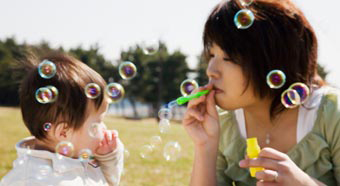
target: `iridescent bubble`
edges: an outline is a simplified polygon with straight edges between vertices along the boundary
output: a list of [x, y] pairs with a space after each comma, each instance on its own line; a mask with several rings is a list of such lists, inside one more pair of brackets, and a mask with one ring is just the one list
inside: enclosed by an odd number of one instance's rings
[[130, 152], [126, 149], [124, 149], [124, 159], [128, 159], [130, 156]]
[[37, 89], [37, 90], [35, 94], [35, 97], [38, 102], [44, 104], [50, 103], [53, 98], [53, 94], [51, 90], [45, 87], [44, 87]]
[[55, 102], [57, 100], [59, 93], [58, 89], [55, 87], [51, 85], [45, 87], [51, 90], [50, 91], [52, 92], [52, 100], [51, 98], [50, 103]]
[[60, 141], [62, 142], [58, 143], [55, 149], [55, 153], [56, 153], [58, 158], [60, 159], [64, 156], [71, 157], [73, 157], [74, 153], [74, 147], [72, 143], [68, 141]]
[[285, 83], [286, 81], [286, 77], [284, 73], [280, 70], [274, 70], [270, 71], [267, 75], [266, 80], [269, 87], [273, 89], [278, 89], [282, 87]]
[[156, 40], [149, 40], [151, 41], [144, 42], [142, 43], [142, 47], [144, 54], [149, 55], [153, 55], [159, 51], [159, 42]]
[[150, 144], [152, 148], [155, 148], [162, 144], [162, 140], [160, 136], [152, 136], [150, 139]]
[[124, 98], [125, 92], [125, 91], [122, 85], [118, 83], [110, 83], [110, 84], [106, 86], [106, 93], [107, 93], [109, 97], [112, 102], [118, 102]]
[[253, 2], [255, 0], [240, 0], [241, 5], [244, 6], [250, 6]]
[[163, 108], [159, 110], [158, 115], [160, 119], [168, 119], [168, 120], [172, 118], [172, 111], [168, 108]]
[[51, 129], [52, 125], [52, 124], [48, 122], [49, 123], [45, 123], [43, 126], [44, 131], [49, 131]]
[[251, 10], [245, 9], [241, 9], [243, 10], [238, 11], [234, 17], [234, 23], [238, 29], [246, 29], [253, 25], [255, 19], [254, 15]]
[[183, 96], [187, 96], [191, 94], [191, 92], [199, 87], [198, 83], [194, 80], [190, 79], [186, 79], [188, 80], [185, 80], [181, 83], [180, 88], [181, 93]]
[[167, 119], [161, 119], [159, 122], [159, 127], [160, 133], [167, 133], [170, 129], [170, 121]]
[[288, 88], [291, 89], [296, 90], [300, 96], [301, 101], [300, 99], [301, 104], [305, 103], [310, 94], [310, 90], [308, 86], [303, 83], [299, 82], [293, 84]]
[[300, 103], [300, 96], [296, 90], [290, 89], [288, 89], [284, 91], [281, 95], [281, 103], [287, 108], [293, 108], [297, 107]]
[[45, 79], [49, 79], [55, 76], [56, 72], [56, 65], [52, 62], [48, 60], [44, 60], [39, 64], [38, 69], [38, 71], [40, 76]]
[[104, 133], [106, 129], [106, 128], [105, 124], [101, 123], [93, 123], [89, 126], [88, 131], [88, 133], [90, 137], [98, 139], [101, 139], [101, 141], [104, 137]]
[[168, 103], [168, 107], [170, 110], [175, 107], [178, 106], [180, 105], [178, 105], [176, 100], [174, 100]]
[[93, 155], [91, 150], [89, 149], [83, 149], [79, 151], [79, 154], [78, 159], [82, 162], [88, 162], [92, 160], [93, 159]]
[[165, 160], [170, 161], [175, 161], [180, 157], [181, 153], [181, 148], [180, 144], [176, 141], [171, 141], [167, 143], [164, 147], [163, 155], [165, 159]]
[[151, 154], [153, 151], [153, 149], [151, 145], [143, 145], [140, 149], [140, 157], [144, 159], [145, 159], [149, 158]]
[[86, 85], [85, 88], [85, 95], [88, 97], [86, 98], [94, 99], [98, 97], [101, 93], [101, 89], [99, 85], [95, 83], [90, 83]]
[[121, 63], [119, 67], [119, 72], [120, 76], [124, 79], [129, 80], [133, 78], [137, 75], [137, 69], [135, 65], [131, 62], [130, 61], [126, 61], [122, 63]]

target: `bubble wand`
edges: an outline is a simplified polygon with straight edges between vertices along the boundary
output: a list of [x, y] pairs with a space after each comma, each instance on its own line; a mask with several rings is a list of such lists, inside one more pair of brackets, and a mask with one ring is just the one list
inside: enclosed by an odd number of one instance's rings
[[182, 105], [186, 103], [191, 100], [196, 99], [200, 97], [209, 93], [211, 91], [209, 90], [205, 90], [198, 92], [194, 94], [187, 96], [183, 96], [176, 99], [176, 103], [179, 105]]

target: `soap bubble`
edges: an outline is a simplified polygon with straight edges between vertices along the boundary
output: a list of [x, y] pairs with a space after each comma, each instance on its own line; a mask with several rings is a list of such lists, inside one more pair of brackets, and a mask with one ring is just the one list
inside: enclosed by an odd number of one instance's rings
[[130, 61], [126, 61], [122, 63], [121, 63], [119, 67], [119, 72], [120, 76], [124, 79], [129, 80], [133, 78], [137, 75], [137, 69], [135, 65], [131, 62]]
[[52, 62], [48, 60], [44, 60], [39, 64], [38, 69], [38, 71], [40, 76], [45, 79], [49, 79], [55, 76], [56, 72], [56, 65]]
[[253, 2], [255, 0], [240, 0], [242, 6], [250, 6]]
[[255, 19], [254, 15], [250, 10], [246, 9], [241, 9], [243, 10], [238, 11], [234, 17], [234, 22], [237, 28], [240, 29], [246, 29], [253, 25]]
[[41, 180], [47, 178], [48, 178], [48, 177], [53, 171], [51, 167], [52, 166], [46, 165], [39, 165], [38, 168], [38, 173], [35, 177], [37, 178], [35, 179]]
[[110, 83], [106, 88], [106, 92], [110, 98], [111, 101], [114, 102], [118, 102], [124, 98], [125, 92], [125, 91], [122, 85], [118, 83]]
[[164, 148], [163, 154], [164, 158], [168, 161], [175, 161], [180, 157], [181, 153], [181, 148], [180, 144], [176, 141], [171, 141], [167, 143]]
[[158, 115], [160, 119], [168, 119], [168, 120], [172, 118], [172, 111], [168, 108], [163, 108], [159, 110]]
[[130, 156], [130, 152], [126, 149], [124, 149], [124, 159], [128, 159]]
[[93, 99], [98, 98], [101, 93], [101, 89], [99, 85], [95, 83], [90, 83], [86, 85], [85, 88], [85, 94], [88, 98]]
[[52, 124], [48, 122], [49, 123], [45, 123], [43, 126], [44, 131], [49, 131], [51, 129], [52, 125]]
[[180, 88], [181, 93], [183, 96], [187, 96], [191, 94], [191, 92], [199, 87], [198, 83], [194, 80], [190, 79], [186, 79], [188, 80], [185, 80], [181, 83]]
[[268, 73], [266, 78], [268, 86], [273, 89], [278, 89], [282, 87], [285, 83], [286, 81], [286, 77], [284, 73], [282, 71], [278, 70], [273, 70]]
[[58, 143], [55, 149], [55, 151], [57, 155], [57, 156], [60, 160], [63, 156], [72, 157], [73, 157], [74, 151], [74, 147], [72, 143], [68, 141], [60, 141], [62, 142]]
[[50, 103], [53, 98], [53, 94], [51, 90], [45, 87], [43, 87], [38, 89], [37, 88], [35, 95], [36, 100], [40, 103], [45, 104]]
[[168, 103], [168, 107], [170, 110], [174, 107], [179, 106], [176, 100], [174, 100]]
[[167, 119], [161, 119], [159, 123], [159, 129], [161, 133], [167, 133], [170, 129], [170, 121]]
[[81, 162], [88, 162], [92, 160], [93, 159], [93, 155], [91, 150], [89, 149], [84, 149], [80, 150], [78, 158]]
[[162, 144], [162, 140], [160, 136], [152, 136], [150, 139], [150, 144], [152, 148], [156, 148], [157, 147], [161, 144]]
[[145, 159], [149, 158], [151, 154], [153, 151], [153, 149], [151, 145], [143, 145], [140, 149], [140, 157], [144, 159]]
[[144, 42], [142, 43], [142, 47], [144, 54], [149, 55], [153, 55], [159, 51], [159, 42], [156, 40], [149, 40], [151, 41]]
[[305, 103], [310, 94], [310, 90], [307, 85], [303, 84], [305, 83], [298, 82], [293, 84], [288, 88], [291, 89], [295, 90], [297, 91], [299, 95], [301, 100], [300, 99], [301, 104]]
[[52, 93], [52, 97], [50, 101], [50, 103], [55, 102], [57, 100], [59, 93], [58, 89], [55, 87], [51, 85], [45, 87], [48, 88]]
[[300, 96], [296, 90], [290, 89], [288, 89], [284, 91], [281, 95], [281, 103], [287, 108], [293, 108], [297, 107], [300, 103]]
[[89, 126], [88, 131], [88, 133], [90, 137], [102, 140], [104, 137], [104, 133], [107, 128], [106, 128], [105, 124], [101, 123], [93, 123]]

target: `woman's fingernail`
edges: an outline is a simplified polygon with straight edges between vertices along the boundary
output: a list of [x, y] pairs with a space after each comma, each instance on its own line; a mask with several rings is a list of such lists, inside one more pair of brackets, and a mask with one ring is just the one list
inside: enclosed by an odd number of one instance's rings
[[246, 166], [246, 162], [243, 160], [242, 160], [239, 162], [239, 166], [242, 167]]

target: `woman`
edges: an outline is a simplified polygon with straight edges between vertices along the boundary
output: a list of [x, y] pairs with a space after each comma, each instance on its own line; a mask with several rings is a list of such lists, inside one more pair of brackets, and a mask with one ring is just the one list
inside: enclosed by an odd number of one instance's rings
[[[301, 11], [290, 0], [258, 0], [249, 5], [245, 5], [236, 0], [219, 3], [209, 16], [206, 22], [203, 35], [204, 47], [209, 63], [206, 71], [210, 81], [205, 87], [201, 87], [197, 91], [207, 89], [211, 90], [209, 95], [189, 102], [187, 111], [183, 120], [183, 124], [195, 145], [195, 157], [192, 174], [191, 185], [296, 185], [340, 185], [340, 112], [338, 102], [338, 93], [336, 89], [326, 86], [317, 73], [317, 40], [313, 29]], [[306, 102], [288, 110], [281, 102], [281, 94], [297, 81], [308, 86], [310, 93]], [[246, 158], [246, 138], [256, 137], [262, 150], [258, 158], [250, 159]], [[272, 88], [266, 78], [274, 70], [279, 70], [283, 72], [286, 78], [282, 87]], [[255, 18], [254, 22], [246, 20], [243, 28], [239, 26], [235, 15], [242, 9], [246, 9], [252, 12]], [[266, 170], [257, 172], [255, 179], [249, 175], [249, 167], [262, 167]], [[220, 109], [216, 111], [216, 104]]]

